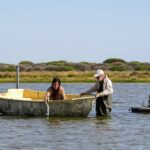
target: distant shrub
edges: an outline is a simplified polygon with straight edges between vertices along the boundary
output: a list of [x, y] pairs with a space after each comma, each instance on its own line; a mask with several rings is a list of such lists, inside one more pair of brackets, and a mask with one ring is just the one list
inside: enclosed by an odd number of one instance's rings
[[108, 59], [102, 62], [105, 63], [109, 63], [120, 62], [125, 63], [127, 62], [122, 59], [118, 58], [112, 58]]
[[74, 67], [70, 66], [62, 66], [58, 69], [60, 69], [60, 71], [70, 71], [74, 70]]
[[[99, 69], [101, 69], [109, 71], [150, 71], [150, 63], [143, 63], [136, 61], [129, 62], [125, 62], [124, 60], [117, 58], [112, 58], [104, 61], [104, 63], [98, 63], [82, 62], [77, 63], [64, 61], [54, 61], [46, 63], [37, 63], [33, 64], [33, 62], [29, 61], [24, 61], [20, 62], [19, 67], [20, 65], [20, 71], [24, 71], [28, 72], [33, 71], [70, 71], [93, 71]], [[0, 63], [0, 71], [3, 72], [7, 72], [5, 71], [11, 72], [15, 72], [16, 70], [16, 65], [4, 64]]]
[[130, 65], [133, 66], [134, 70], [139, 71], [150, 71], [150, 63], [142, 63], [135, 61], [137, 62], [133, 61], [135, 62], [131, 62]]
[[36, 66], [32, 69], [35, 71], [44, 71], [46, 69], [41, 66]]
[[135, 61], [131, 61], [131, 64], [139, 64], [141, 62]]
[[45, 71], [58, 71], [58, 66], [51, 65], [47, 65], [49, 66], [46, 66]]
[[91, 70], [95, 70], [99, 69], [106, 70], [110, 70], [111, 69], [111, 65], [109, 64], [98, 64], [91, 66]]
[[125, 65], [117, 64], [112, 64], [110, 68], [111, 71], [125, 71], [126, 70], [126, 66]]
[[92, 65], [91, 64], [93, 63], [85, 62], [80, 62], [80, 64]]
[[6, 71], [11, 72], [12, 72], [16, 71], [16, 67], [11, 65], [7, 67], [6, 70]]
[[64, 60], [60, 61], [57, 61], [47, 62], [46, 65], [62, 65], [66, 64], [66, 61], [62, 61]]
[[62, 65], [58, 66], [50, 65], [46, 67], [45, 70], [48, 71], [71, 71], [75, 69], [73, 66], [68, 66]]
[[19, 69], [22, 73], [22, 71], [27, 71], [28, 72], [33, 70], [32, 66], [27, 64], [21, 64], [19, 65]]
[[30, 61], [22, 61], [18, 64], [24, 64], [33, 65], [34, 63]]
[[16, 71], [16, 66], [14, 65], [0, 65], [0, 71], [4, 72], [9, 71], [7, 72], [12, 72]]

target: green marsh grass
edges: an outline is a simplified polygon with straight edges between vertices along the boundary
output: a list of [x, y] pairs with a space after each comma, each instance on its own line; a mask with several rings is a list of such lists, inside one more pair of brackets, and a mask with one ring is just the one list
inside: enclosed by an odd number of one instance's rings
[[[30, 72], [20, 72], [20, 82], [51, 82], [54, 77], [58, 77], [60, 78], [62, 82], [95, 82], [96, 80], [93, 76], [94, 72], [92, 71], [53, 71], [34, 71]], [[114, 82], [150, 82], [150, 72], [146, 71], [106, 71], [105, 73], [107, 74], [110, 79]], [[0, 72], [0, 82], [16, 82], [16, 72]]]

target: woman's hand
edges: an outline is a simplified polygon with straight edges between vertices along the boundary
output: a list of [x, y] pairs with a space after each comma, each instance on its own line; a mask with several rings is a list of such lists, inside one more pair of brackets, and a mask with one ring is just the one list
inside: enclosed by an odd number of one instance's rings
[[47, 92], [45, 97], [45, 101], [48, 102], [50, 97], [50, 92]]

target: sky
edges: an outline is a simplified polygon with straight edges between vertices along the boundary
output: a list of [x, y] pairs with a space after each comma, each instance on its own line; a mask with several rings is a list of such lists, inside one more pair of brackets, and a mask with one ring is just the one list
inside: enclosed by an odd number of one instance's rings
[[133, 61], [150, 62], [150, 0], [0, 0], [0, 63], [17, 64], [22, 61], [31, 61], [35, 63], [64, 60], [72, 62], [84, 62], [82, 61], [102, 63], [105, 60], [111, 58], [120, 58], [128, 62]]

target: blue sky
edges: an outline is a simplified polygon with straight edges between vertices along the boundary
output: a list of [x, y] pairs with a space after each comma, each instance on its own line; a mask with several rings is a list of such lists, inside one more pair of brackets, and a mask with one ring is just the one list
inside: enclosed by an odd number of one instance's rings
[[60, 60], [65, 60], [75, 62], [87, 61], [90, 62], [102, 62], [109, 58], [121, 58], [127, 61], [131, 61], [150, 62], [150, 0], [74, 0], [0, 0], [0, 63], [9, 63], [16, 64], [24, 60], [28, 60], [36, 63]]

